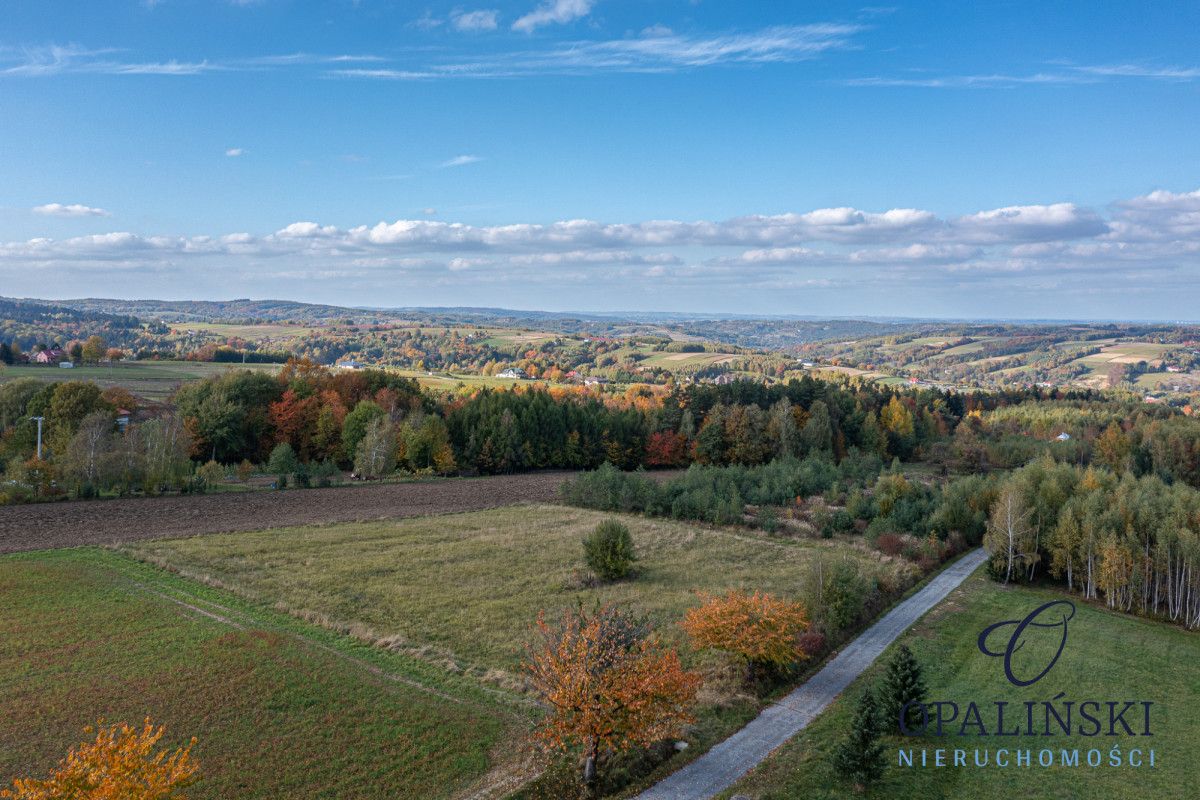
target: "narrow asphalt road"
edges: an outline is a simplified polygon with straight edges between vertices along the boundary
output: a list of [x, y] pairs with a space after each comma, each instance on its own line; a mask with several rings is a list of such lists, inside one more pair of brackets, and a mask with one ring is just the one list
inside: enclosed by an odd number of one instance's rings
[[904, 631], [943, 599], [986, 560], [986, 552], [981, 548], [964, 556], [934, 578], [918, 592], [898, 605], [846, 647], [819, 672], [784, 698], [766, 709], [753, 721], [697, 759], [638, 796], [639, 800], [706, 800], [725, 790], [811, 722]]

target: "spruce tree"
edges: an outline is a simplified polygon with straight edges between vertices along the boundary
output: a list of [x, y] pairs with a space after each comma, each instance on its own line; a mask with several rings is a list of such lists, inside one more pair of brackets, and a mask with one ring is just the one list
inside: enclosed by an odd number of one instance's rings
[[[927, 692], [920, 665], [911, 651], [906, 645], [901, 645], [889, 661], [883, 681], [879, 697], [885, 731], [892, 733], [902, 733], [899, 722], [901, 712], [907, 702], [919, 703], [925, 700]], [[905, 710], [905, 723], [910, 730], [919, 729], [922, 724], [923, 716], [919, 705], [914, 705]]]
[[834, 751], [833, 765], [837, 773], [845, 779], [853, 781], [856, 790], [861, 791], [882, 777], [885, 767], [883, 744], [879, 741], [880, 727], [879, 708], [872, 688], [868, 687], [860, 698], [848, 737]]

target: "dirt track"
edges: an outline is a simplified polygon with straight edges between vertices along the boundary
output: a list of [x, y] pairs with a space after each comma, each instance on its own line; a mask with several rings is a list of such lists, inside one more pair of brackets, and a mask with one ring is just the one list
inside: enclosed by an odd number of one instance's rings
[[547, 502], [557, 498], [557, 488], [571, 473], [551, 472], [400, 484], [346, 486], [338, 488], [200, 495], [50, 503], [0, 507], [0, 553], [90, 545], [245, 530], [257, 530], [299, 524], [345, 522], [477, 510], [525, 502]]

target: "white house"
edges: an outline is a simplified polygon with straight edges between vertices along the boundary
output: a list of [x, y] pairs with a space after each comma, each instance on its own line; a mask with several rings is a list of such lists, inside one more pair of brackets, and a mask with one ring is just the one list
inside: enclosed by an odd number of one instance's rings
[[68, 360], [69, 361], [63, 361], [59, 363], [59, 367], [65, 369], [71, 369], [75, 366], [73, 362]]
[[1057, 441], [1064, 442], [1071, 439], [1070, 433], [1062, 432], [1055, 437]]
[[521, 368], [518, 367], [514, 368], [508, 368], [498, 373], [496, 377], [502, 378], [517, 379], [525, 380], [529, 378], [528, 374]]

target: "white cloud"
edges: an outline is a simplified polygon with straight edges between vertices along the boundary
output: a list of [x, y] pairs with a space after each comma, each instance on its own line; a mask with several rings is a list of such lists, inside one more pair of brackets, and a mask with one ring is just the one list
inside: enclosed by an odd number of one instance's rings
[[230, 148], [225, 151], [225, 155], [228, 157], [239, 157], [245, 154], [246, 151], [242, 148]]
[[512, 26], [513, 30], [530, 33], [540, 27], [553, 24], [566, 24], [586, 16], [591, 12], [595, 0], [548, 0], [535, 10], [517, 19]]
[[78, 204], [71, 204], [49, 203], [51, 204], [40, 205], [32, 208], [33, 213], [49, 216], [70, 217], [107, 217], [112, 215], [105, 209]]
[[1097, 236], [1108, 232], [1108, 225], [1095, 214], [1068, 202], [1049, 205], [1010, 206], [958, 218], [951, 223], [952, 237], [962, 241], [981, 242], [1000, 242], [1058, 240]]
[[[384, 221], [345, 228], [311, 220], [294, 222], [266, 235], [236, 232], [223, 235], [153, 236], [124, 231], [62, 239], [38, 238], [0, 244], [0, 275], [6, 279], [54, 269], [99, 275], [115, 270], [225, 281], [289, 274], [301, 279], [328, 280], [332, 276], [403, 276], [461, 288], [469, 280], [488, 284], [522, 281], [577, 287], [601, 285], [605, 281], [671, 281], [718, 293], [733, 289], [817, 287], [831, 282], [869, 286], [883, 279], [911, 285], [988, 287], [1008, 280], [1052, 288], [1070, 277], [1098, 284], [1109, 276], [1127, 283], [1134, 277], [1188, 287], [1200, 270], [1200, 190], [1191, 192], [1158, 191], [1112, 204], [1103, 214], [1068, 203], [1010, 206], [947, 218], [922, 209], [895, 209], [875, 212], [843, 207], [770, 215], [750, 215], [715, 221], [650, 220], [616, 223], [585, 219], [483, 226], [425, 218]], [[86, 216], [88, 207], [51, 204], [38, 213]]]
[[482, 161], [482, 157], [474, 155], [464, 154], [452, 158], [441, 163], [438, 167], [445, 168], [449, 168], [463, 166]]
[[458, 30], [466, 32], [479, 32], [495, 30], [498, 26], [499, 11], [495, 10], [477, 10], [452, 14], [451, 18], [454, 27]]
[[1200, 79], [1200, 67], [1160, 67], [1132, 64], [1090, 65], [1059, 64], [1052, 70], [1024, 74], [990, 73], [958, 75], [902, 76], [869, 76], [840, 80], [843, 85], [869, 87], [904, 87], [972, 89], [985, 88], [1007, 88], [1025, 85], [1070, 85], [1093, 84], [1115, 79], [1135, 79], [1182, 83]]

